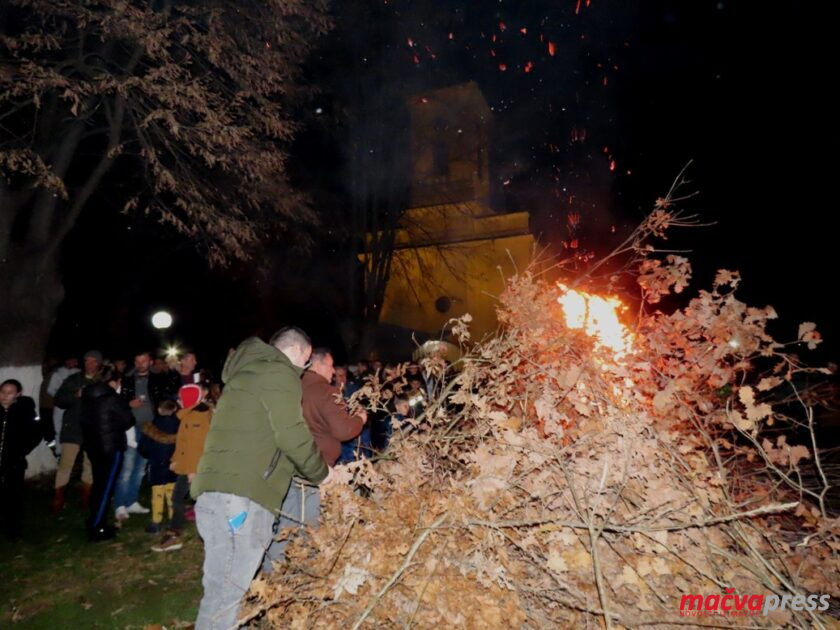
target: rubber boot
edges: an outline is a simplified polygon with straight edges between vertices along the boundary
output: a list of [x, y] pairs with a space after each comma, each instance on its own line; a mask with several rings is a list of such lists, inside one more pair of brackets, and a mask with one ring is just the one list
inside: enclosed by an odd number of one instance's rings
[[82, 506], [86, 512], [89, 508], [90, 504], [90, 500], [92, 489], [92, 484], [87, 484], [83, 483], [81, 487], [81, 498]]
[[65, 502], [65, 493], [66, 485], [55, 489], [54, 496], [51, 505], [51, 510], [54, 515], [57, 515], [63, 510]]

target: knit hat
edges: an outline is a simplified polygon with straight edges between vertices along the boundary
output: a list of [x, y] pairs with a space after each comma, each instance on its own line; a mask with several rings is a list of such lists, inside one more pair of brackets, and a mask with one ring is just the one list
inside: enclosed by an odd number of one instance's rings
[[189, 409], [197, 405], [202, 400], [202, 391], [200, 386], [193, 384], [189, 384], [181, 387], [179, 391], [179, 398], [184, 409]]
[[103, 356], [101, 352], [97, 350], [91, 350], [86, 352], [83, 359], [91, 358], [97, 360], [100, 364], [103, 363]]

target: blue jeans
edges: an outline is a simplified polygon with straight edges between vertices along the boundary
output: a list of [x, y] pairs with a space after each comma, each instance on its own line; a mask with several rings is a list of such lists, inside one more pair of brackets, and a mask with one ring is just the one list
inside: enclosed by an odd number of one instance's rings
[[235, 627], [242, 598], [246, 593], [263, 557], [272, 535], [272, 528], [275, 518], [273, 513], [248, 498], [226, 493], [206, 492], [198, 497], [195, 508], [197, 529], [204, 542], [205, 552], [202, 583], [204, 591], [199, 608], [195, 630], [229, 630]]
[[[277, 533], [284, 529], [293, 528], [300, 531], [306, 526], [317, 527], [320, 513], [320, 491], [318, 487], [310, 485], [294, 477], [282, 505], [280, 516], [274, 524], [273, 535]], [[285, 549], [289, 542], [289, 537], [279, 541], [273, 536], [263, 561], [262, 570], [266, 573], [272, 573], [274, 562], [282, 562], [285, 558]]]
[[114, 496], [114, 504], [117, 508], [121, 506], [127, 507], [138, 501], [139, 491], [145, 471], [147, 460], [138, 453], [136, 448], [128, 447], [124, 454], [124, 460]]

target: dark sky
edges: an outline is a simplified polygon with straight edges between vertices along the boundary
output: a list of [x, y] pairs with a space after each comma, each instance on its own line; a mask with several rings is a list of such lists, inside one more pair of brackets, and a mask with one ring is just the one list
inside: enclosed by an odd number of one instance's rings
[[[569, 212], [580, 213], [580, 247], [602, 252], [614, 236], [636, 224], [690, 159], [690, 190], [700, 192], [686, 208], [716, 226], [689, 231], [670, 244], [691, 249], [697, 288], [706, 287], [719, 266], [742, 270], [742, 299], [756, 306], [774, 304], [782, 319], [779, 336], [790, 339], [800, 321], [813, 320], [830, 341], [838, 332], [828, 301], [833, 297], [835, 237], [831, 229], [835, 120], [827, 93], [836, 74], [827, 51], [829, 22], [808, 3], [686, 2], [531, 1], [347, 2], [338, 3], [337, 27], [313, 57], [310, 78], [323, 92], [301, 113], [310, 126], [296, 147], [301, 185], [312, 187], [327, 216], [347, 196], [344, 110], [354, 106], [351, 85], [364, 86], [365, 101], [475, 79], [494, 112], [494, 179], [500, 205], [530, 211], [535, 232], [551, 243], [566, 239]], [[53, 352], [78, 351], [95, 344], [113, 353], [126, 353], [136, 346], [177, 340], [215, 358], [250, 333], [266, 334], [283, 323], [305, 323], [319, 343], [340, 344], [333, 317], [321, 307], [324, 295], [312, 296], [313, 309], [291, 305], [278, 297], [279, 267], [289, 263], [282, 242], [254, 264], [232, 271], [208, 271], [189, 245], [144, 224], [139, 217], [115, 217], [107, 208], [119, 205], [120, 189], [116, 184], [101, 195], [72, 236], [64, 258], [68, 292], [52, 342]], [[145, 319], [157, 305], [173, 309], [179, 324], [167, 340], [151, 336]], [[308, 262], [296, 259], [302, 277], [324, 275], [332, 238], [323, 233]]]

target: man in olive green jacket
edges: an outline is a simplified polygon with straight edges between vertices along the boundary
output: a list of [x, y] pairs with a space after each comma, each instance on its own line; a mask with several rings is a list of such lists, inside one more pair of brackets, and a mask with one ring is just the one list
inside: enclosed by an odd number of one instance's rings
[[254, 337], [244, 341], [228, 359], [223, 370], [224, 392], [218, 403], [191, 491], [196, 500], [196, 524], [205, 545], [203, 585], [204, 591], [196, 624], [197, 630], [235, 627], [241, 598], [247, 590], [272, 536], [272, 527], [294, 475], [316, 484], [328, 476], [328, 469], [302, 416], [300, 375], [311, 354], [311, 341], [301, 329], [289, 327], [276, 332], [269, 345]]

